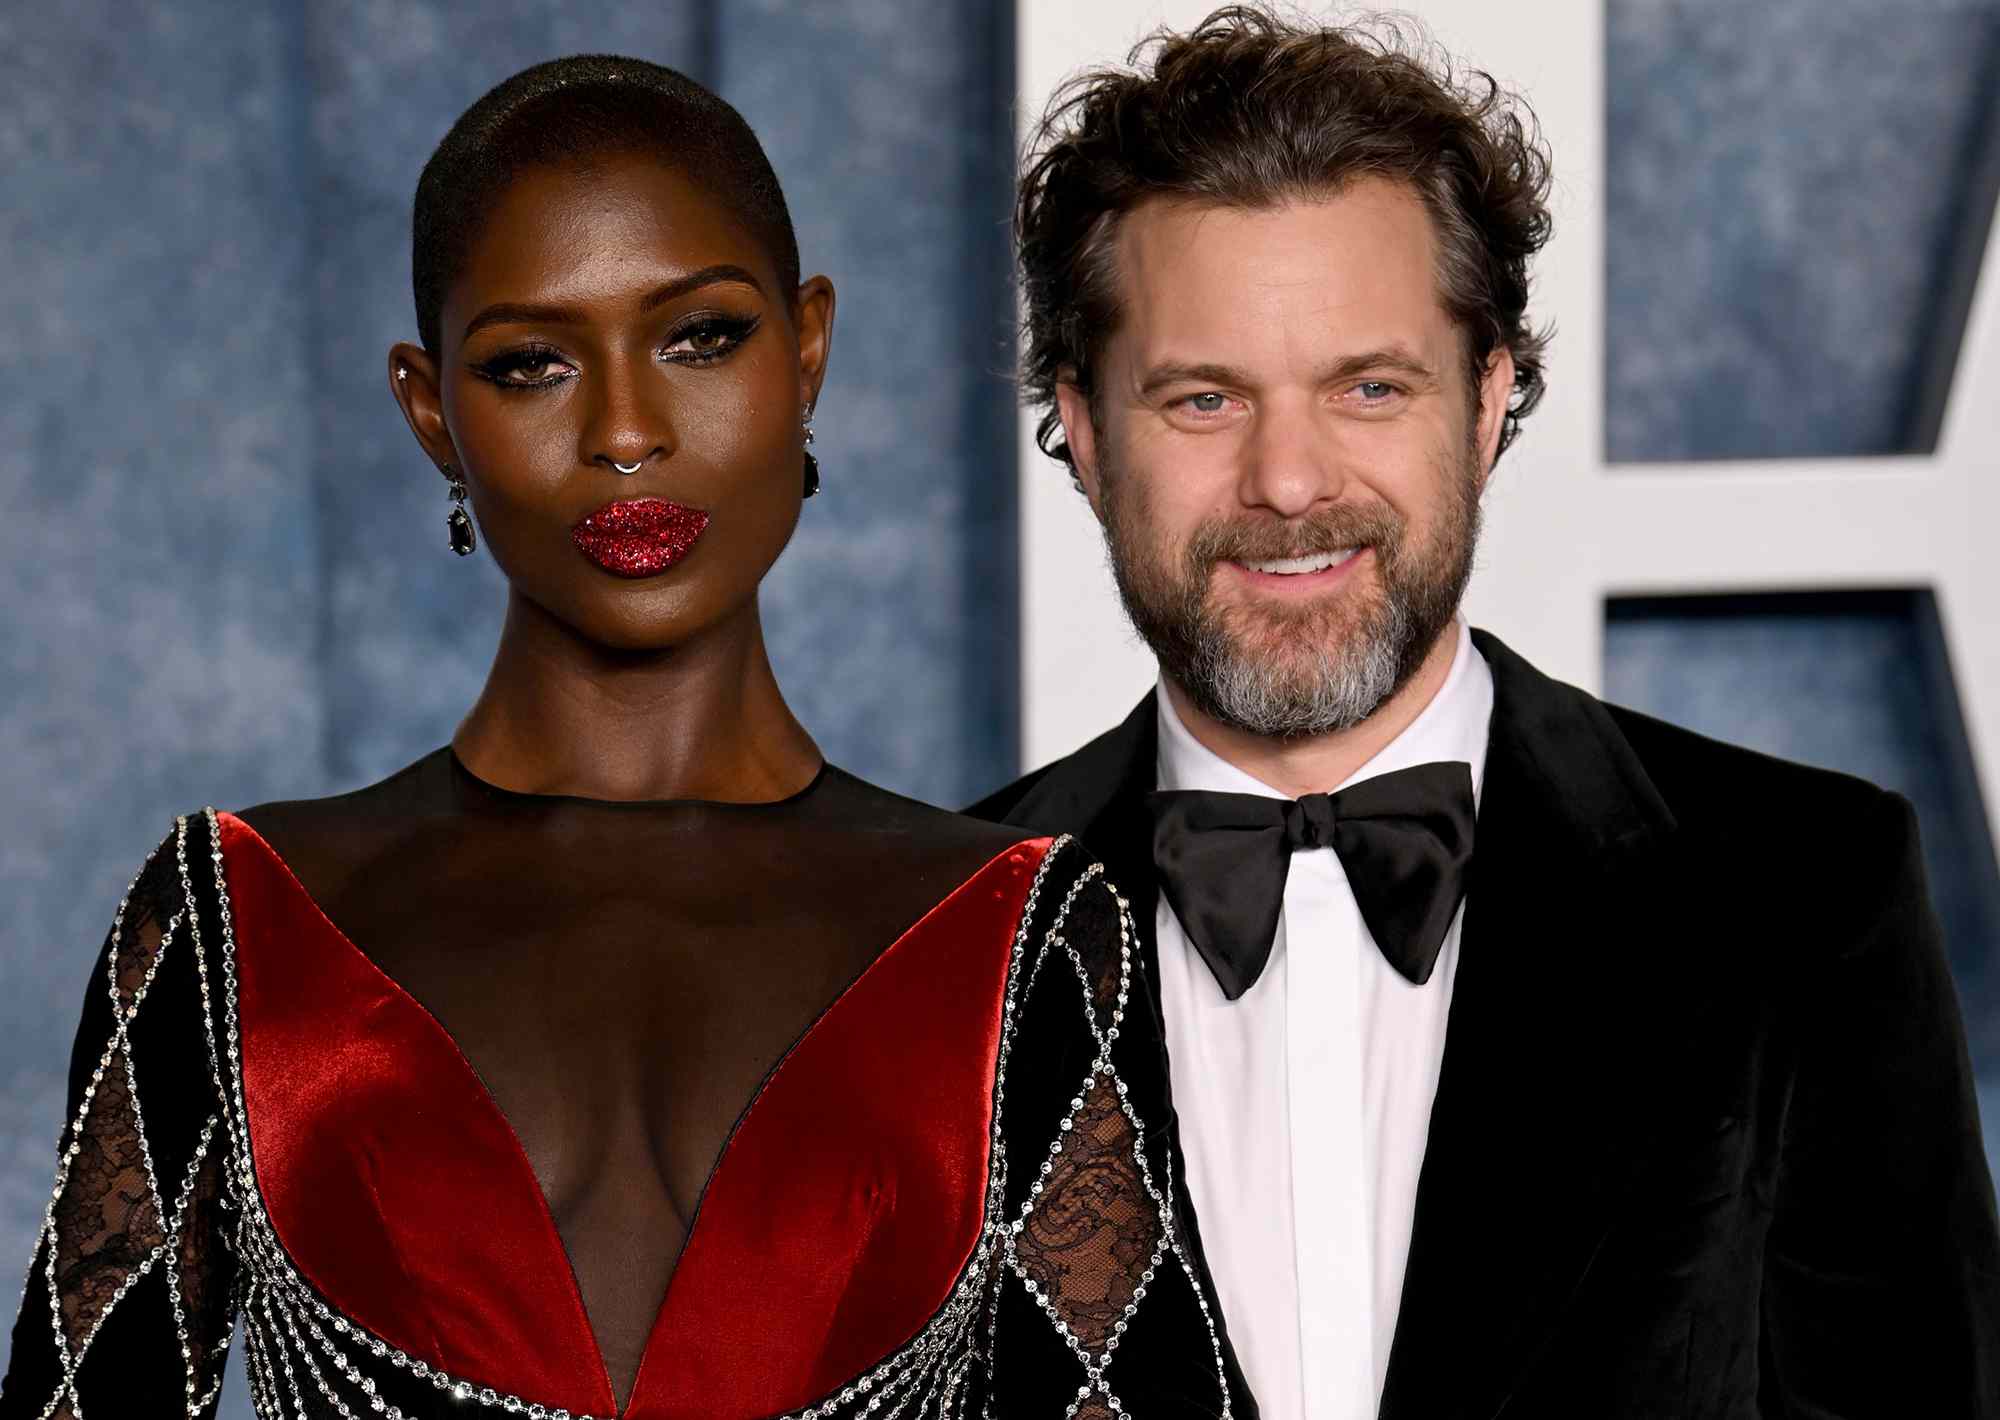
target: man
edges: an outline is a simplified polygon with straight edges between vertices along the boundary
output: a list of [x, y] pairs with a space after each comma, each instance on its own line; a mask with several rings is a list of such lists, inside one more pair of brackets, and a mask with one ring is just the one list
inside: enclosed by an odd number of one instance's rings
[[1030, 392], [1046, 406], [1041, 444], [1068, 465], [1102, 527], [1126, 609], [1159, 660], [1159, 687], [1122, 724], [974, 809], [1015, 824], [1079, 833], [1130, 899], [1170, 1061], [1177, 1203], [1199, 1241], [1241, 1375], [1266, 1417], [2000, 1415], [2000, 1249], [1960, 1024], [1905, 802], [1868, 785], [1708, 741], [1556, 684], [1458, 616], [1491, 469], [1542, 389], [1543, 339], [1526, 320], [1529, 260], [1546, 239], [1548, 166], [1525, 115], [1486, 81], [1458, 87], [1390, 40], [1233, 9], [1152, 46], [1140, 71], [1086, 74], [1052, 108], [1019, 195]]

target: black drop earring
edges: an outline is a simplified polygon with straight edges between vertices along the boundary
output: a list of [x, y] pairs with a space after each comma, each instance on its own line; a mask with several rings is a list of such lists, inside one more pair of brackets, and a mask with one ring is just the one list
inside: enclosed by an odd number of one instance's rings
[[477, 547], [475, 528], [465, 505], [468, 494], [467, 486], [448, 463], [443, 470], [450, 481], [449, 496], [453, 502], [448, 517], [449, 545], [452, 551], [460, 556], [469, 556]]
[[[808, 447], [803, 454], [804, 470], [803, 496], [808, 499], [818, 494], [821, 488], [821, 478], [818, 462]], [[804, 442], [809, 447], [814, 441], [814, 432], [811, 426], [812, 410], [806, 409], [804, 416]]]

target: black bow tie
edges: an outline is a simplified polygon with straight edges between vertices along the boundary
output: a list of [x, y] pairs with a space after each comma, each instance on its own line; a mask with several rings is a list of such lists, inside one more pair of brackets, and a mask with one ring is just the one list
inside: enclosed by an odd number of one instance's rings
[[1441, 761], [1381, 775], [1334, 794], [1312, 794], [1295, 801], [1244, 794], [1194, 791], [1155, 792], [1147, 797], [1155, 818], [1153, 853], [1166, 896], [1183, 928], [1230, 1000], [1238, 999], [1259, 978], [1272, 949], [1293, 850], [1331, 846], [1338, 854], [1366, 926], [1386, 958], [1403, 976], [1419, 986], [1428, 980], [1461, 897], [1471, 856], [1475, 812], [1469, 764]]

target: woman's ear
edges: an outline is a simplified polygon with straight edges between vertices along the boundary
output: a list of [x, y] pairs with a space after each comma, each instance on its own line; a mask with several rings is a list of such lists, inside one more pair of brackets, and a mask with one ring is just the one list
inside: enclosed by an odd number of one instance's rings
[[830, 357], [831, 335], [836, 303], [835, 290], [829, 279], [822, 275], [814, 275], [799, 285], [794, 304], [794, 318], [800, 353], [801, 407], [808, 410], [817, 404]]
[[414, 436], [432, 462], [441, 469], [458, 465], [459, 461], [443, 416], [439, 367], [434, 357], [421, 346], [400, 341], [389, 351], [388, 372], [391, 390]]

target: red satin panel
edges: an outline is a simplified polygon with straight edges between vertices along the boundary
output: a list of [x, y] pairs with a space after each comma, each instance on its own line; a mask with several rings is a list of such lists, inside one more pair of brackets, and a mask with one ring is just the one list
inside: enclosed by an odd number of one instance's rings
[[801, 1407], [832, 1391], [913, 1337], [942, 1306], [979, 1240], [989, 1163], [992, 1094], [1012, 938], [1036, 868], [1051, 842], [1042, 838], [1018, 845], [990, 862], [879, 957], [790, 1052], [740, 1123], [712, 1179], [648, 1344], [628, 1414], [632, 1420], [742, 1420]]
[[529, 1164], [505, 1118], [443, 1027], [337, 931], [266, 842], [242, 820], [222, 813], [220, 824], [236, 939], [245, 1100], [260, 1191], [274, 1228], [301, 1273], [332, 1305], [382, 1339], [453, 1374], [577, 1413], [610, 1415], [616, 1407], [562, 1245]]
[[[1001, 853], [890, 946], [796, 1043], [746, 1111], [717, 1165], [649, 1339], [626, 1420], [745, 1420], [803, 1406], [843, 1384], [915, 1335], [943, 1303], [978, 1242], [990, 1151], [991, 1103], [1005, 984], [1014, 931], [1048, 840], [1039, 838]], [[519, 1140], [448, 1032], [331, 924], [271, 847], [241, 819], [219, 815], [236, 938], [245, 1099], [260, 1193], [279, 1238], [306, 1279], [345, 1316], [409, 1354], [455, 1375], [571, 1412], [610, 1416], [616, 1405], [560, 1238]]]

